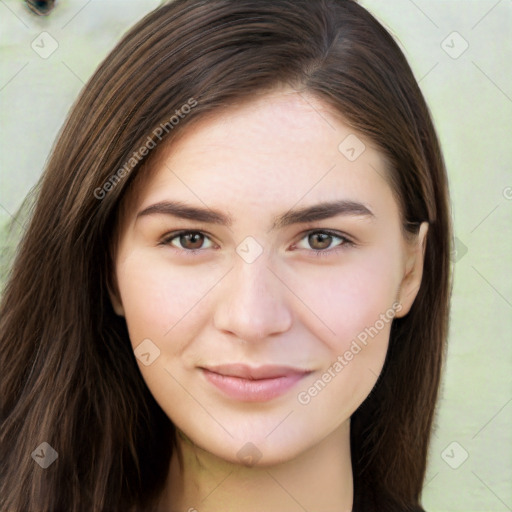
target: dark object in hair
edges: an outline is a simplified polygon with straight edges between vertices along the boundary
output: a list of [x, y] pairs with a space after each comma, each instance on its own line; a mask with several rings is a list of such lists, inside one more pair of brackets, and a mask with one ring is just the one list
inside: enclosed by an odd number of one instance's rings
[[52, 11], [55, 6], [55, 0], [25, 0], [26, 4], [31, 11], [38, 15], [48, 15]]

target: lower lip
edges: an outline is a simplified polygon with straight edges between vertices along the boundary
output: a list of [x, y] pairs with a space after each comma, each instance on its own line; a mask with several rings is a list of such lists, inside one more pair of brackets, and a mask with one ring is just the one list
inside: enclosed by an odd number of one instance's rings
[[273, 399], [285, 393], [308, 374], [295, 374], [274, 378], [254, 380], [222, 375], [215, 373], [205, 369], [201, 370], [208, 381], [229, 397], [240, 401], [251, 402], [265, 402]]

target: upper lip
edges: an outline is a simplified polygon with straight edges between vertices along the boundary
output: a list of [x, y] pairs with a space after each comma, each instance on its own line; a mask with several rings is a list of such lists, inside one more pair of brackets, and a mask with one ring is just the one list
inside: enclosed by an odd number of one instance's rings
[[222, 375], [254, 380], [261, 379], [266, 379], [282, 377], [294, 375], [310, 373], [311, 371], [287, 366], [268, 365], [253, 367], [242, 364], [224, 364], [215, 366], [201, 367], [206, 370]]

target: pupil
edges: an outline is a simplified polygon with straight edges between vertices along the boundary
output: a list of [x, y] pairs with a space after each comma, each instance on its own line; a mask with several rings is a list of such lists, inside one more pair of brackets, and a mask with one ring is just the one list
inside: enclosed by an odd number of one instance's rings
[[311, 235], [310, 236], [310, 242], [311, 244], [315, 249], [315, 243], [311, 243], [311, 237], [313, 237], [313, 242], [316, 238], [320, 243], [320, 247], [316, 247], [318, 249], [322, 249], [327, 248], [330, 244], [330, 240], [331, 236], [327, 234], [323, 233], [319, 233]]
[[[189, 247], [191, 243], [194, 247], [191, 247], [194, 249], [200, 247], [202, 242], [202, 235], [197, 233], [190, 233], [192, 234], [182, 235], [182, 238], [186, 239], [190, 242]], [[183, 244], [182, 242], [182, 245], [187, 246], [187, 243]], [[197, 247], [193, 245], [196, 243]], [[195, 237], [197, 237], [197, 238], [194, 242]]]

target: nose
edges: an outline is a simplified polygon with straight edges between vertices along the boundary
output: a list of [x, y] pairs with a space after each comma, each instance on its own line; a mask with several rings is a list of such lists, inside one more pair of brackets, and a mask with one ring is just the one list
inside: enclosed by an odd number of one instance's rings
[[259, 341], [280, 333], [286, 332], [292, 326], [292, 315], [289, 305], [289, 292], [280, 280], [268, 266], [268, 261], [263, 253], [255, 262], [249, 264], [242, 260], [237, 261], [234, 268], [222, 283], [216, 303], [216, 307], [214, 315], [214, 324], [217, 329], [230, 334], [244, 341], [253, 342]]

